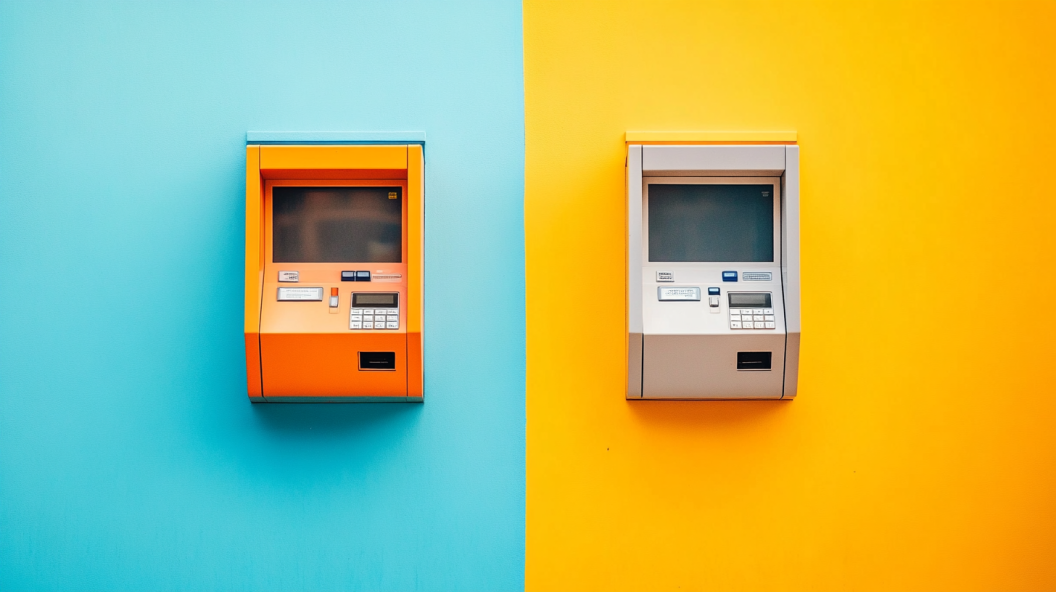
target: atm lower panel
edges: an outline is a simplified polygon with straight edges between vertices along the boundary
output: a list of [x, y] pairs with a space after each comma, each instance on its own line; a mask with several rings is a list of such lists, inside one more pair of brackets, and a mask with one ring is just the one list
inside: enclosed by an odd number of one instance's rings
[[[721, 335], [646, 335], [642, 336], [641, 375], [641, 399], [781, 399], [784, 381], [785, 336], [782, 332], [769, 334]], [[738, 369], [738, 352], [742, 352], [742, 365], [759, 364], [766, 352], [770, 353], [770, 369]], [[633, 398], [633, 389], [628, 388], [629, 398]], [[636, 373], [629, 371], [629, 380]]]
[[[349, 332], [328, 334], [262, 334], [260, 338], [262, 389], [264, 398], [269, 402], [302, 400], [335, 401], [350, 398], [390, 398], [394, 400], [403, 400], [408, 397], [407, 340], [405, 333], [371, 333], [357, 334]], [[393, 358], [392, 370], [360, 369], [360, 352], [387, 353]]]

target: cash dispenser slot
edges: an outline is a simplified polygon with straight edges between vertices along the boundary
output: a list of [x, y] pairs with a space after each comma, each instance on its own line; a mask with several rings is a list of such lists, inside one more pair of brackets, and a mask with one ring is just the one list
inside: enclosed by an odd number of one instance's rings
[[396, 368], [396, 357], [395, 352], [359, 352], [359, 370], [364, 371], [394, 371]]
[[771, 370], [772, 352], [767, 351], [765, 352], [737, 352], [736, 361], [737, 370], [757, 371], [760, 370], [767, 371]]

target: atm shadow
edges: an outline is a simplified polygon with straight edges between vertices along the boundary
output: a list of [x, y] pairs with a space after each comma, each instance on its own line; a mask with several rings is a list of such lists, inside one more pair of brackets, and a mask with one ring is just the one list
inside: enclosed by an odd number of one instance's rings
[[682, 430], [718, 429], [723, 430], [737, 429], [774, 421], [791, 412], [793, 400], [728, 400], [706, 401], [640, 400], [627, 400], [627, 404], [634, 420], [649, 427], [649, 429]]
[[252, 405], [254, 415], [266, 429], [275, 433], [287, 435], [301, 434], [316, 437], [390, 429], [401, 423], [408, 425], [417, 421], [423, 408], [423, 404], [409, 403], [262, 403]]

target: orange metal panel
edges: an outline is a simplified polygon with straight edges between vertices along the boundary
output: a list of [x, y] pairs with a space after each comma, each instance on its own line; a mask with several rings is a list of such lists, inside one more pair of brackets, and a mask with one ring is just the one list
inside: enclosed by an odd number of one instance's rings
[[310, 146], [262, 146], [260, 154], [260, 170], [287, 169], [285, 170], [318, 170], [407, 169], [407, 145], [385, 146]]
[[[406, 333], [366, 332], [352, 335], [348, 330], [346, 317], [343, 333], [319, 333], [303, 334], [281, 333], [263, 333], [261, 339], [263, 378], [267, 397], [302, 397], [306, 400], [317, 397], [397, 397], [401, 399], [408, 396], [406, 381], [407, 370]], [[358, 355], [359, 351], [390, 351], [395, 353], [396, 362], [394, 371], [362, 371], [358, 369]], [[295, 307], [315, 305], [326, 317], [326, 303], [281, 303]]]
[[424, 392], [423, 314], [424, 310], [424, 156], [421, 145], [412, 145], [408, 147], [407, 229], [407, 271], [408, 309], [407, 315], [408, 381], [408, 395], [422, 397]]
[[262, 238], [262, 187], [259, 168], [260, 146], [247, 146], [246, 157], [246, 237], [245, 298], [244, 325], [248, 396], [252, 399], [258, 399], [262, 396], [259, 339], [261, 288], [263, 276]]
[[[254, 366], [256, 381], [250, 380], [250, 396], [279, 401], [422, 400], [422, 263], [424, 216], [424, 164], [422, 146], [394, 146], [251, 146], [247, 148], [247, 200], [246, 329], [247, 367]], [[405, 197], [403, 212], [403, 260], [398, 263], [273, 263], [271, 188], [281, 186], [400, 186]], [[350, 331], [348, 316], [353, 292], [398, 292], [401, 324], [398, 330]], [[339, 306], [336, 314], [327, 301], [278, 302], [278, 271], [298, 271], [300, 282], [281, 286], [318, 287], [338, 295]], [[395, 371], [358, 370], [358, 353], [365, 351], [386, 351], [395, 353]], [[398, 281], [340, 282], [340, 272], [348, 270], [370, 270], [373, 275], [399, 276]]]
[[[299, 397], [309, 400], [316, 398], [396, 397], [400, 400], [408, 396], [407, 328], [409, 320], [408, 265], [403, 263], [273, 263], [273, 244], [272, 191], [275, 186], [400, 186], [403, 194], [403, 228], [408, 229], [408, 207], [411, 202], [407, 180], [354, 180], [311, 179], [299, 180], [266, 181], [264, 195], [264, 249], [265, 271], [261, 309], [261, 352], [264, 397], [280, 397], [284, 400]], [[398, 330], [350, 330], [348, 317], [352, 292], [395, 292], [399, 294], [401, 326]], [[339, 314], [331, 314], [328, 301], [280, 302], [276, 298], [279, 287], [322, 287], [325, 294], [338, 290]], [[390, 351], [395, 353], [396, 371], [363, 371], [358, 369], [358, 353], [362, 351]], [[400, 275], [400, 281], [342, 282], [340, 278], [342, 270], [368, 270], [375, 275]], [[295, 284], [278, 282], [278, 271], [298, 271], [300, 281]], [[403, 260], [411, 259], [408, 246], [409, 232], [404, 231], [402, 239]]]
[[319, 179], [337, 180], [342, 179], [369, 179], [373, 180], [390, 179], [407, 179], [407, 169], [269, 169], [261, 171], [261, 177], [266, 180]]

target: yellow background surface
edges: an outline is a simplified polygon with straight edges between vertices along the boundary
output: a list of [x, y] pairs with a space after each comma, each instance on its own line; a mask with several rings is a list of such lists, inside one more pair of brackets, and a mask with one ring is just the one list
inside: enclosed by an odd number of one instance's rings
[[[526, 586], [530, 590], [1056, 590], [1056, 194], [1056, 3], [993, 3], [527, 2], [525, 6], [527, 335], [528, 377]], [[627, 402], [624, 398], [624, 136], [626, 130], [796, 130], [801, 148], [803, 334], [799, 396], [794, 402]]]

